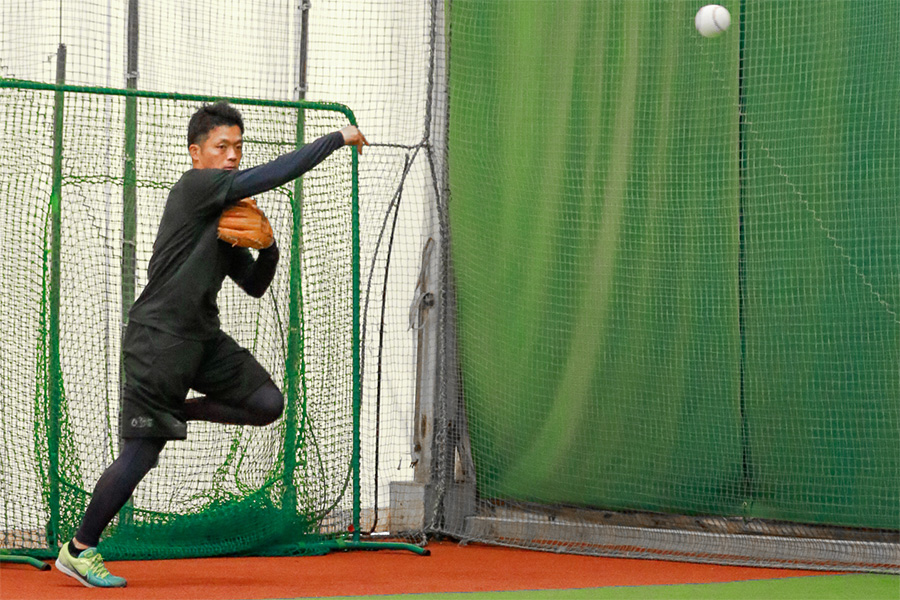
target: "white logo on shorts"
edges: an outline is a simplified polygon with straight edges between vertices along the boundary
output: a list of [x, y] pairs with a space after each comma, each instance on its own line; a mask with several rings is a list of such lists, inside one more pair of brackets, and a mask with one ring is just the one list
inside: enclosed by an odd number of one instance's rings
[[153, 426], [153, 419], [150, 417], [141, 416], [139, 417], [132, 418], [130, 423], [132, 427], [137, 428], [149, 428]]

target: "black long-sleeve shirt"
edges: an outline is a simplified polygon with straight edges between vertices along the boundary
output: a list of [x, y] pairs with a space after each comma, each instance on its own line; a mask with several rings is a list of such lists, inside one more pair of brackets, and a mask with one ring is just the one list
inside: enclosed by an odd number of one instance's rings
[[130, 310], [129, 319], [187, 339], [207, 340], [217, 334], [220, 325], [217, 296], [225, 276], [231, 277], [241, 288], [254, 297], [261, 297], [273, 280], [279, 256], [277, 245], [261, 251], [255, 261], [247, 248], [234, 247], [217, 239], [218, 220], [224, 208], [242, 199], [268, 191], [291, 181], [317, 165], [344, 144], [342, 133], [334, 132], [268, 163], [246, 170], [194, 169], [187, 171], [171, 190], [163, 213], [148, 269], [148, 284]]

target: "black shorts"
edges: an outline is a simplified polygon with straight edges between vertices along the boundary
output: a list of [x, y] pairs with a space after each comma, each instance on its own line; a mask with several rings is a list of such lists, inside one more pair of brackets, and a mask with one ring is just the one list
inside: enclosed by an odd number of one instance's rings
[[239, 405], [271, 378], [269, 374], [248, 351], [240, 346], [229, 336], [220, 330], [216, 338], [201, 341], [184, 339], [132, 321], [128, 326], [123, 341], [125, 381], [122, 410], [120, 418], [120, 435], [124, 438], [155, 437], [169, 439], [185, 439], [187, 431], [184, 410], [188, 390], [193, 389], [221, 403]]

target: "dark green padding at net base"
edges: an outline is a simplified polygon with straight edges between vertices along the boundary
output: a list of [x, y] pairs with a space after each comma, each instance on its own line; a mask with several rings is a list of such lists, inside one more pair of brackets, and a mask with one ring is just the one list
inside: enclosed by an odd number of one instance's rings
[[751, 517], [877, 528], [900, 529], [900, 205], [900, 72], [891, 61], [900, 51], [896, 3], [770, 1], [724, 3], [732, 14], [732, 28], [719, 38], [702, 38], [694, 28], [695, 2], [646, 0], [570, 1], [562, 3], [457, 1], [452, 6], [450, 166], [452, 247], [458, 294], [460, 360], [479, 495], [485, 499], [630, 510]]
[[[328, 549], [315, 543], [322, 539], [314, 533], [317, 525], [302, 515], [285, 510], [271, 502], [263, 491], [247, 497], [223, 498], [216, 504], [206, 506], [202, 511], [185, 514], [144, 513], [132, 520], [120, 519], [103, 549], [124, 558], [141, 558], [147, 555], [165, 555], [173, 545], [186, 556], [249, 554], [256, 555], [301, 555], [326, 553]], [[223, 535], [223, 523], [227, 528], [227, 535]]]

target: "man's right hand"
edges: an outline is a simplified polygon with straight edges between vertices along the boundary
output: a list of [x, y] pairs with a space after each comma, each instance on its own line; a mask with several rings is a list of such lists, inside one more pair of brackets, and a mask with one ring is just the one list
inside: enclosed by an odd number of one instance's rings
[[362, 154], [364, 144], [365, 145], [369, 145], [369, 143], [361, 132], [356, 126], [348, 125], [340, 130], [343, 136], [345, 145], [352, 145], [356, 146], [359, 153]]

